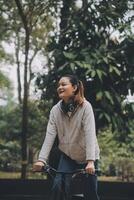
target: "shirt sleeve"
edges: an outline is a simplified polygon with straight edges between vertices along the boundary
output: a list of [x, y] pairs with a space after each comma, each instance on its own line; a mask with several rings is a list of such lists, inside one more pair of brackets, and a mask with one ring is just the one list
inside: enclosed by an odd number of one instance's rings
[[54, 119], [53, 110], [53, 108], [50, 113], [50, 115], [47, 127], [45, 139], [40, 152], [39, 155], [39, 160], [45, 162], [47, 161], [51, 150], [55, 140], [57, 133], [56, 124]]
[[83, 127], [85, 136], [86, 152], [86, 160], [93, 160], [94, 162], [95, 158], [95, 151], [96, 137], [96, 133], [95, 122], [93, 110], [91, 104], [88, 102], [86, 106], [84, 115], [83, 120]]

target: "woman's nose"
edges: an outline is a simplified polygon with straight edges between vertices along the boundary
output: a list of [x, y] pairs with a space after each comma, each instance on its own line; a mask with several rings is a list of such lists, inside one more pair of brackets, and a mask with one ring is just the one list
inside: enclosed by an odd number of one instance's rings
[[62, 85], [61, 84], [58, 88], [58, 90], [62, 89]]
[[57, 89], [57, 91], [61, 90], [62, 87], [60, 85]]

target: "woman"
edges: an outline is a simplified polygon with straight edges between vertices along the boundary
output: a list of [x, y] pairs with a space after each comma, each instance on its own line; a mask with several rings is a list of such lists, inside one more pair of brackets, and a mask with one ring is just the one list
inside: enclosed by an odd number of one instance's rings
[[[79, 169], [84, 167], [89, 175], [84, 177], [86, 177], [85, 180], [86, 185], [85, 187], [84, 196], [85, 200], [98, 200], [97, 189], [97, 177], [94, 175], [96, 162], [99, 158], [99, 148], [96, 136], [95, 127], [95, 123], [94, 116], [91, 104], [84, 98], [84, 90], [82, 82], [78, 80], [78, 78], [72, 75], [64, 75], [59, 81], [57, 90], [60, 100], [52, 109], [50, 113], [50, 117], [47, 128], [46, 136], [42, 147], [40, 152], [38, 161], [33, 165], [33, 170], [39, 170], [45, 165], [47, 161], [56, 136], [58, 136], [59, 144], [59, 148], [62, 153], [61, 156], [58, 168], [58, 170], [67, 172], [68, 171]], [[54, 199], [61, 199], [55, 196], [60, 194], [59, 193], [62, 184], [63, 178], [61, 175], [56, 175], [53, 186], [52, 191], [53, 191]], [[71, 199], [70, 186], [70, 182], [71, 180], [69, 176], [66, 176], [65, 181], [65, 191], [68, 199]]]

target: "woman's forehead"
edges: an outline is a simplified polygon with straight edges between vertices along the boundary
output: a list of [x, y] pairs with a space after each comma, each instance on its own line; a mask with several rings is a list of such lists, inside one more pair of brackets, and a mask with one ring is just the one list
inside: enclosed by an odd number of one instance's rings
[[68, 83], [69, 82], [70, 84], [70, 79], [67, 77], [62, 77], [59, 81], [59, 83], [63, 83], [64, 82]]

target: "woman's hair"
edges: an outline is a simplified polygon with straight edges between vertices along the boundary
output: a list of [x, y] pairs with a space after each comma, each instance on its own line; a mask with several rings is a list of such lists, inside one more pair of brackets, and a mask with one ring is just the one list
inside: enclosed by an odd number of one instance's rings
[[77, 76], [68, 74], [61, 77], [61, 78], [65, 77], [69, 79], [69, 80], [72, 85], [73, 86], [77, 86], [77, 88], [74, 94], [75, 96], [74, 100], [78, 102], [79, 104], [83, 103], [84, 99], [84, 87], [82, 81], [79, 80]]

